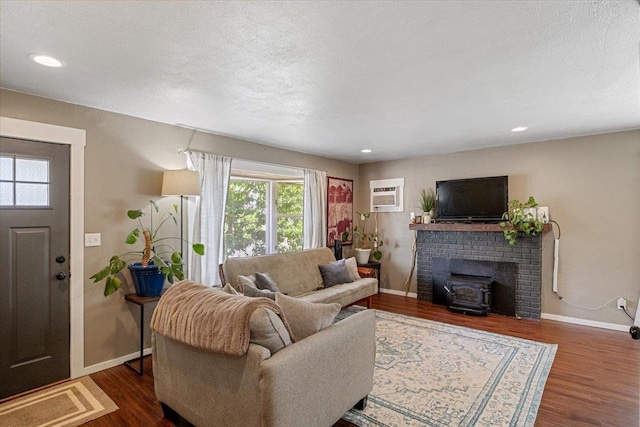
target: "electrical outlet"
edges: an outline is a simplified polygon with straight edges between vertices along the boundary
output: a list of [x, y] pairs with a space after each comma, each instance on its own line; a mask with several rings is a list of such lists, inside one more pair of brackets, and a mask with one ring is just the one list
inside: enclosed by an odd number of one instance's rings
[[618, 298], [617, 303], [617, 308], [621, 310], [626, 310], [626, 299], [622, 298]]
[[548, 223], [550, 219], [549, 216], [549, 207], [538, 207], [537, 210], [537, 219], [543, 223]]

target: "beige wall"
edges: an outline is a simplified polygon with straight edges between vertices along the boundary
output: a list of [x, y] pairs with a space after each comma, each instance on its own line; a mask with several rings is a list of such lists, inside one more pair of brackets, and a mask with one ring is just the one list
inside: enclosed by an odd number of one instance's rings
[[[560, 278], [560, 292], [569, 301], [588, 306], [599, 306], [612, 297], [626, 297], [633, 312], [640, 292], [640, 232], [637, 222], [640, 218], [640, 130], [618, 133], [396, 161], [357, 165], [255, 144], [245, 141], [197, 132], [191, 143], [192, 148], [232, 157], [290, 166], [326, 170], [330, 175], [354, 179], [356, 210], [367, 209], [369, 180], [405, 177], [405, 212], [379, 214], [379, 224], [384, 241], [383, 287], [400, 290], [410, 270], [410, 256], [413, 233], [408, 230], [409, 211], [419, 211], [418, 195], [421, 188], [434, 187], [436, 180], [506, 174], [510, 176], [510, 197], [523, 199], [532, 194], [541, 204], [550, 206], [551, 215], [562, 227]], [[162, 170], [185, 168], [185, 157], [177, 151], [188, 144], [192, 131], [178, 127], [28, 95], [2, 90], [0, 94], [0, 116], [84, 129], [88, 132], [85, 159], [85, 232], [102, 232], [102, 246], [85, 249], [85, 274], [87, 278], [102, 266], [112, 254], [125, 251], [124, 237], [132, 227], [125, 215], [126, 209], [146, 207], [149, 199], [159, 200]], [[138, 338], [138, 308], [126, 304], [122, 292], [108, 298], [102, 297], [102, 286], [85, 279], [85, 365], [89, 366], [135, 352]], [[612, 304], [599, 311], [587, 311], [560, 303], [551, 293], [547, 267], [543, 298], [543, 312], [619, 324], [631, 324], [627, 317]], [[546, 266], [553, 253], [549, 244], [545, 248]], [[409, 288], [415, 293], [415, 274]], [[176, 201], [171, 198], [163, 200], [166, 206]]]
[[[567, 301], [589, 307], [598, 307], [614, 297], [625, 297], [633, 316], [640, 293], [640, 190], [640, 130], [631, 131], [425, 157], [360, 165], [360, 194], [366, 194], [369, 180], [405, 177], [405, 211], [401, 213], [380, 213], [378, 217], [382, 236], [386, 243], [383, 260], [383, 287], [400, 290], [410, 269], [410, 258], [413, 233], [408, 230], [409, 211], [420, 211], [418, 201], [421, 188], [435, 188], [436, 180], [502, 175], [509, 175], [509, 197], [524, 200], [532, 194], [542, 206], [549, 206], [551, 218], [560, 224], [562, 232], [560, 244], [559, 292]], [[551, 292], [549, 266], [553, 256], [553, 238], [546, 237], [544, 241], [545, 273], [542, 308], [544, 313], [631, 326], [631, 321], [612, 302], [603, 309], [591, 311], [571, 306], [558, 300]], [[411, 292], [416, 292], [415, 274], [410, 287]]]
[[[132, 306], [124, 301], [124, 293], [133, 291], [129, 285], [124, 285], [124, 290], [104, 299], [102, 284], [94, 284], [87, 278], [107, 263], [111, 255], [128, 250], [123, 240], [133, 227], [126, 215], [126, 210], [147, 207], [149, 199], [160, 200], [162, 171], [166, 169], [181, 169], [186, 167], [185, 157], [177, 149], [186, 148], [193, 131], [173, 126], [90, 108], [3, 90], [0, 93], [0, 116], [83, 129], [87, 131], [87, 143], [85, 153], [85, 232], [98, 232], [102, 234], [102, 246], [85, 248], [85, 366], [89, 366], [135, 352], [138, 348], [139, 311], [137, 306]], [[190, 143], [192, 148], [232, 157], [290, 166], [326, 170], [330, 175], [352, 179], [358, 184], [358, 165], [259, 145], [245, 141], [198, 132]], [[166, 197], [161, 205], [169, 206], [177, 200]]]

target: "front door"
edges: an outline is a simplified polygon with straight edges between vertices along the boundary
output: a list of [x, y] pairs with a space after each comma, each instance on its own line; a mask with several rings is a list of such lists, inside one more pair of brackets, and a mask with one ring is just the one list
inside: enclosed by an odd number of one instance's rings
[[0, 137], [0, 399], [70, 377], [69, 273], [69, 146]]

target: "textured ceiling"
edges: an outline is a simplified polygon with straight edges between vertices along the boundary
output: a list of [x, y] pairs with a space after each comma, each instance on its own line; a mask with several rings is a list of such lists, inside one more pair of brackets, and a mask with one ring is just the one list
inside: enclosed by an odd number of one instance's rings
[[[360, 163], [640, 128], [640, 8], [637, 0], [613, 1], [443, 1], [407, 2], [242, 2], [2, 1], [0, 8], [0, 85], [5, 88], [172, 124], [179, 124], [251, 141]], [[31, 62], [27, 55], [44, 52], [66, 62], [64, 69], [49, 69]], [[509, 132], [515, 126], [529, 126], [527, 132]], [[369, 154], [359, 153], [364, 147], [374, 150]]]

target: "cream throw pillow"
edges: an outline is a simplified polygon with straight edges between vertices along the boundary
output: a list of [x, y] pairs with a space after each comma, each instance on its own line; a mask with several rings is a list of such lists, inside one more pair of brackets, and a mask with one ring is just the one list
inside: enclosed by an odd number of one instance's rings
[[295, 342], [299, 341], [331, 325], [341, 308], [340, 304], [336, 303], [327, 304], [323, 303], [313, 303], [285, 295], [281, 293], [275, 293], [276, 302], [281, 308], [285, 318], [289, 325], [291, 332], [291, 339]]
[[345, 264], [350, 275], [352, 280], [355, 281], [360, 279], [361, 278], [358, 272], [357, 262], [356, 261], [355, 257], [352, 257], [345, 260]]
[[260, 345], [270, 350], [271, 354], [273, 354], [285, 347], [292, 344], [291, 338], [284, 324], [278, 315], [268, 308], [260, 307], [253, 312], [250, 318], [250, 342], [256, 344]]

